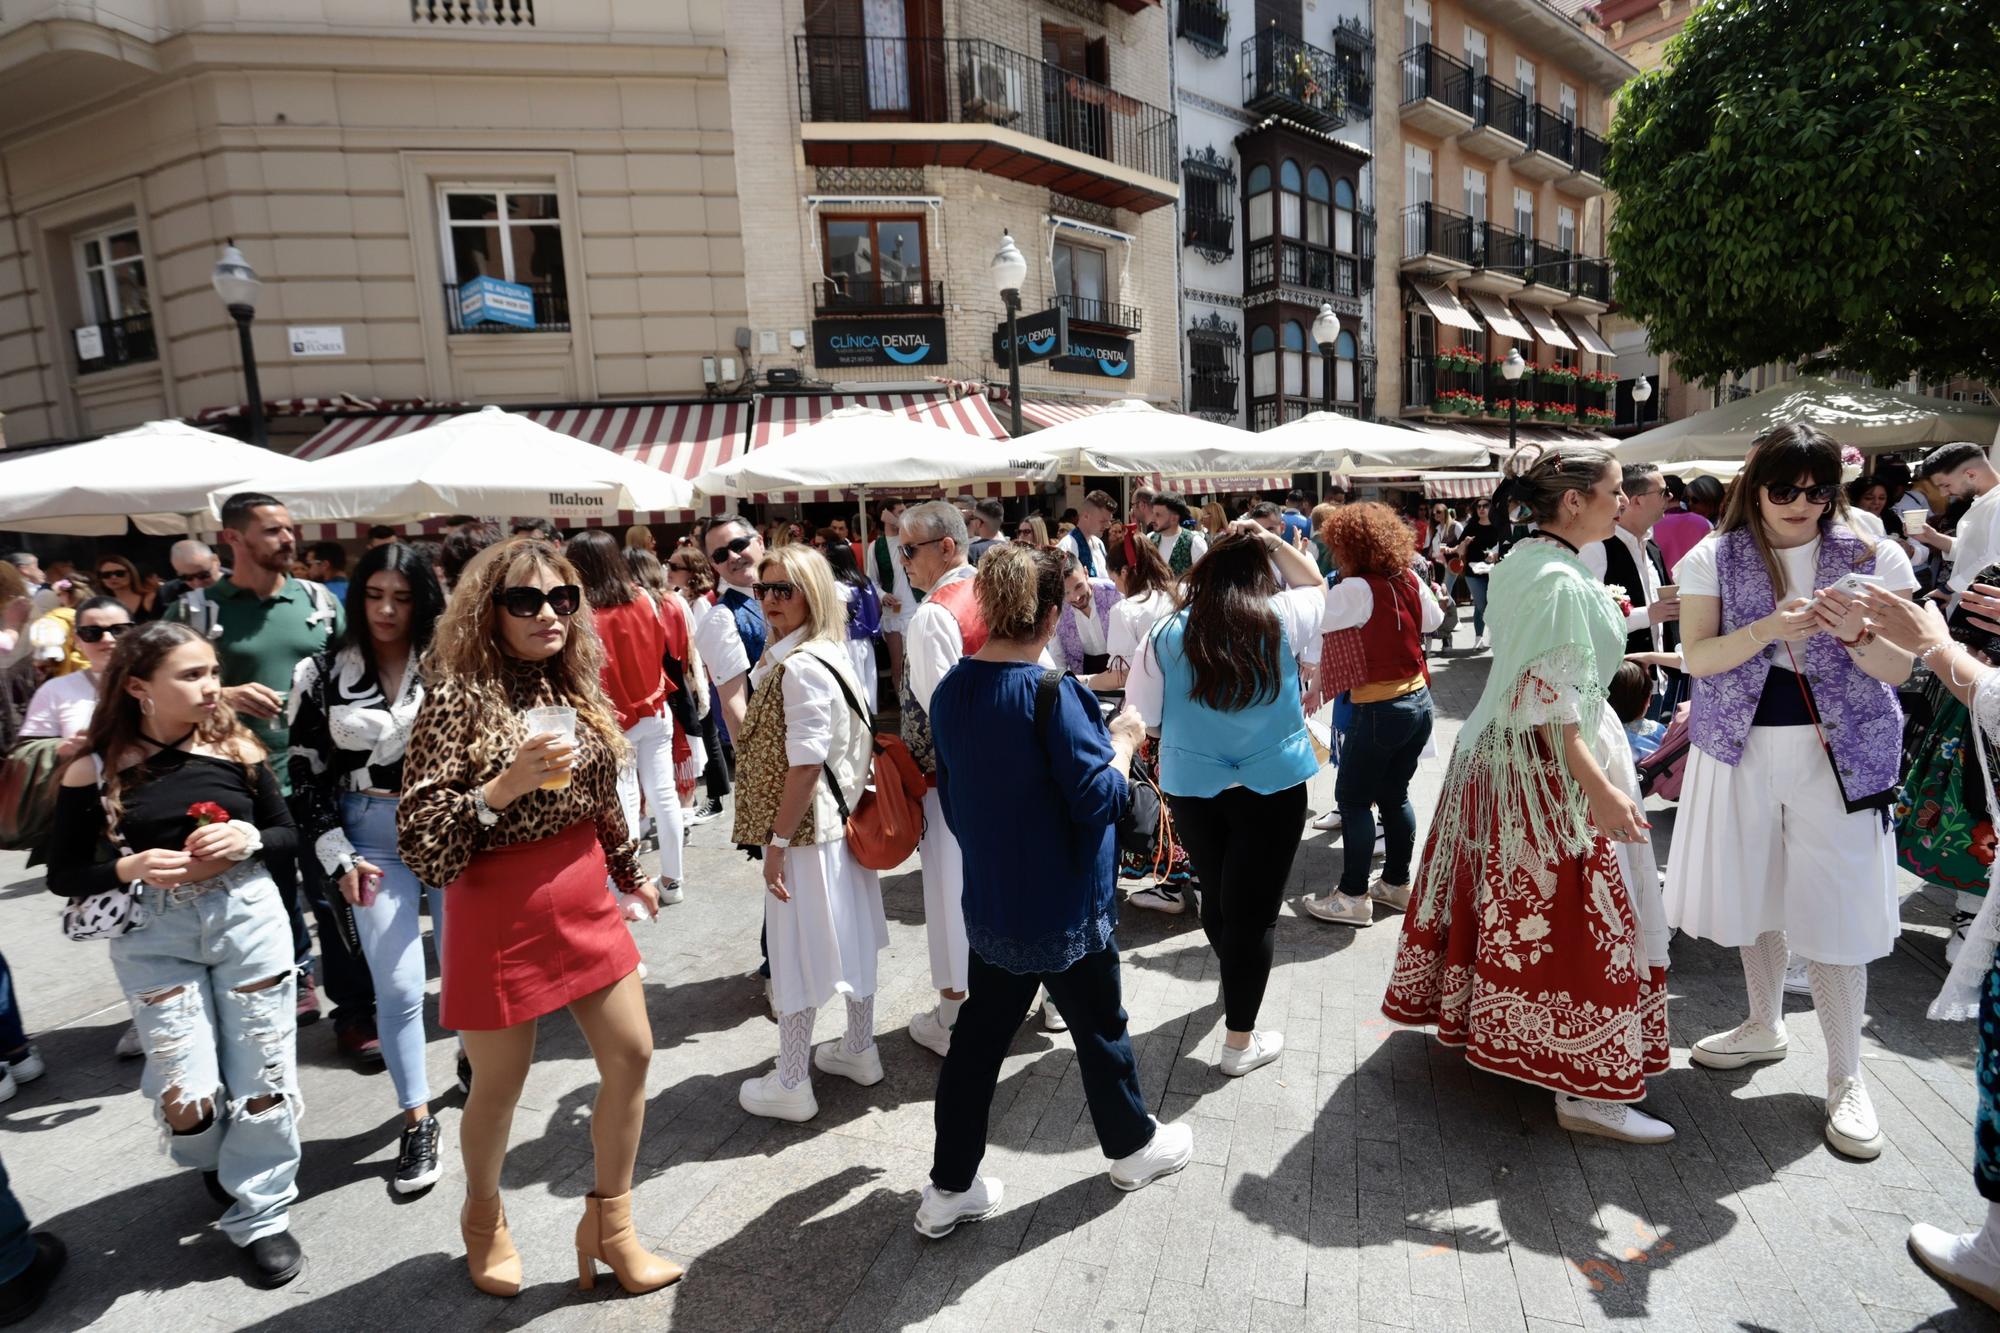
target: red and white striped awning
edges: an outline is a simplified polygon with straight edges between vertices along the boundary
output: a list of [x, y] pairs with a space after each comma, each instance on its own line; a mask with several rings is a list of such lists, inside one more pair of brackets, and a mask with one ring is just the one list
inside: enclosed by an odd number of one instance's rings
[[1455, 473], [1424, 473], [1422, 478], [1426, 497], [1435, 500], [1475, 500], [1490, 497], [1499, 484], [1502, 475], [1496, 472]]
[[1044, 428], [1094, 415], [1110, 404], [1102, 401], [1031, 399], [1024, 397], [1021, 404], [1023, 418], [1038, 427]]
[[1291, 475], [1273, 476], [1232, 475], [1228, 476], [1172, 478], [1158, 474], [1134, 475], [1132, 482], [1134, 489], [1144, 488], [1159, 492], [1173, 492], [1191, 500], [1197, 496], [1269, 491], [1288, 492], [1294, 487]]
[[[761, 448], [816, 422], [835, 410], [856, 405], [901, 414], [939, 427], [986, 439], [1005, 440], [1010, 436], [985, 397], [975, 394], [958, 397], [920, 393], [763, 395], [757, 399], [756, 422], [750, 436], [750, 449]], [[856, 489], [761, 493], [745, 498], [786, 504], [827, 503], [858, 498]], [[1039, 484], [1025, 481], [992, 483], [965, 488], [965, 493], [994, 498], [1038, 494]], [[710, 501], [716, 513], [726, 512], [728, 501], [721, 496]], [[870, 488], [870, 495], [891, 493]]]

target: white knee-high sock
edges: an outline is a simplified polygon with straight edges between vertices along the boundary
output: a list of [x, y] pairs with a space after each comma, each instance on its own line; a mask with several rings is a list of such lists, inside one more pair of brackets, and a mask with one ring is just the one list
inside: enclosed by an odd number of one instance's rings
[[1820, 1017], [1827, 1053], [1827, 1080], [1830, 1089], [1845, 1079], [1860, 1077], [1860, 1042], [1865, 1013], [1867, 971], [1864, 965], [1836, 965], [1808, 962], [1808, 977], [1816, 1010]]
[[1971, 1236], [1971, 1250], [1982, 1262], [2000, 1269], [2000, 1202], [1988, 1201], [1988, 1211], [1982, 1228]]
[[1750, 1020], [1776, 1033], [1783, 1033], [1783, 984], [1787, 961], [1786, 939], [1783, 931], [1768, 931], [1759, 935], [1753, 943], [1740, 949], [1745, 978]]
[[874, 1018], [875, 998], [872, 994], [864, 997], [847, 996], [845, 1001], [847, 1024], [844, 1045], [846, 1051], [851, 1054], [860, 1054], [874, 1044]]
[[811, 1038], [816, 1014], [816, 1008], [809, 1008], [780, 1016], [780, 1052], [777, 1072], [781, 1086], [789, 1091], [809, 1078]]

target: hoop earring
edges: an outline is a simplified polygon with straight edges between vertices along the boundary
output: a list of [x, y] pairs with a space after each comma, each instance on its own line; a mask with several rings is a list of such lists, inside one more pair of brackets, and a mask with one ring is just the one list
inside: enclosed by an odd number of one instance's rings
[[155, 711], [155, 705], [153, 700], [149, 697], [142, 697], [140, 700], [140, 710], [143, 715], [149, 717], [153, 716]]

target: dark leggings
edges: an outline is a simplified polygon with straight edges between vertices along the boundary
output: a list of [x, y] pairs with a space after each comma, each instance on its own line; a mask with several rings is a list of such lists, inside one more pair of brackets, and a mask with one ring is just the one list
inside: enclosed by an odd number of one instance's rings
[[1986, 975], [1978, 1019], [1979, 1035], [1979, 1057], [1975, 1068], [1978, 1103], [1974, 1125], [1975, 1139], [1974, 1181], [1980, 1195], [1990, 1202], [2000, 1202], [2000, 950]]
[[1203, 927], [1218, 959], [1227, 1030], [1240, 1033], [1253, 1031], [1272, 965], [1276, 921], [1297, 852], [1307, 803], [1305, 783], [1266, 795], [1239, 786], [1206, 798], [1169, 796], [1175, 827], [1201, 886]]

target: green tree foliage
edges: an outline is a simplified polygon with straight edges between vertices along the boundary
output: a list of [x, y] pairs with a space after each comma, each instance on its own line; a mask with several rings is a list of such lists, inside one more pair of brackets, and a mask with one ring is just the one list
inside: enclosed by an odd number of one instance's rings
[[1891, 381], [1915, 373], [1929, 382], [1962, 375], [2000, 377], [2000, 0], [1706, 0], [1670, 46], [1665, 65], [1626, 86], [1612, 127], [1606, 181], [1617, 196], [1609, 240], [1621, 306], [1648, 326], [1653, 347], [1675, 356], [1684, 374], [1703, 379], [1780, 360], [1847, 366]]

